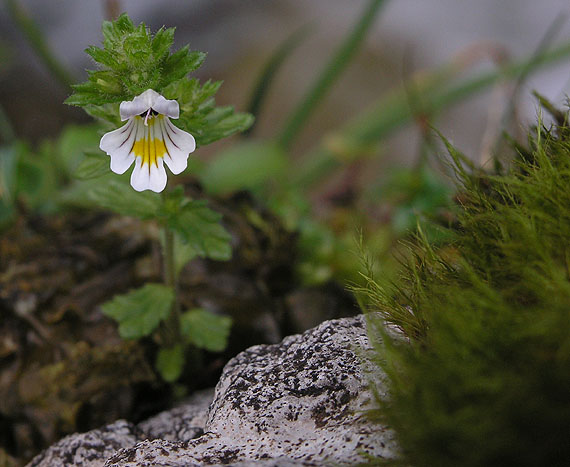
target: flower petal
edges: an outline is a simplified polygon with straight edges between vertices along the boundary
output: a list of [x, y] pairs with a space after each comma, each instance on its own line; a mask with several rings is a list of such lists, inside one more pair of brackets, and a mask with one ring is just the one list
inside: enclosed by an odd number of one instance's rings
[[133, 188], [137, 191], [151, 190], [158, 193], [164, 190], [167, 182], [167, 178], [162, 158], [158, 158], [155, 164], [142, 164], [142, 157], [137, 157], [130, 181]]
[[143, 114], [152, 108], [157, 112], [174, 118], [179, 118], [179, 106], [177, 101], [166, 99], [154, 90], [149, 89], [136, 97], [131, 101], [123, 101], [120, 105], [120, 112], [121, 120], [123, 121], [135, 116]]
[[137, 131], [136, 121], [132, 120], [122, 127], [116, 130], [106, 133], [101, 139], [99, 147], [111, 157], [110, 169], [117, 174], [123, 174], [132, 164], [135, 158], [133, 153], [131, 152]]
[[175, 119], [179, 119], [179, 103], [175, 100], [169, 100], [165, 98], [161, 95], [158, 96], [152, 107], [155, 111], [159, 113]]
[[137, 96], [131, 101], [125, 101], [121, 102], [120, 107], [120, 112], [121, 120], [123, 121], [135, 116], [143, 113], [147, 111], [151, 108], [159, 94], [151, 89], [149, 89], [138, 96]]
[[187, 161], [189, 154], [195, 150], [196, 146], [194, 137], [190, 134], [178, 128], [171, 123], [167, 116], [161, 119], [162, 134], [167, 151], [165, 158], [165, 162], [173, 174], [178, 174], [185, 170], [187, 166]]

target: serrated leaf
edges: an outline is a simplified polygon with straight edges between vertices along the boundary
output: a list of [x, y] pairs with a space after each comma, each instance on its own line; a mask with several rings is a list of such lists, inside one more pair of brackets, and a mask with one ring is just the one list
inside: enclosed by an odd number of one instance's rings
[[141, 288], [122, 295], [115, 296], [112, 300], [106, 303], [101, 307], [104, 314], [116, 320], [119, 324], [119, 333], [122, 338], [127, 339], [135, 339], [150, 335], [156, 329], [160, 322], [167, 318], [170, 312], [172, 303], [174, 299], [174, 293], [172, 289], [161, 284], [156, 284], [150, 283]]
[[174, 28], [162, 28], [153, 36], [143, 23], [135, 27], [127, 15], [122, 15], [115, 22], [103, 22], [103, 48], [91, 46], [86, 51], [102, 68], [88, 73], [89, 81], [80, 85], [73, 86], [74, 94], [66, 100], [67, 104], [80, 106], [109, 104], [129, 100], [148, 89], [153, 89], [158, 92], [171, 83], [182, 78], [199, 67], [205, 59], [205, 54], [195, 51], [191, 51], [186, 47], [171, 55], [169, 51], [173, 42]]
[[110, 165], [109, 157], [99, 152], [87, 152], [83, 160], [79, 164], [74, 173], [74, 177], [80, 180], [87, 180], [100, 177], [109, 173], [109, 163]]
[[254, 119], [252, 115], [245, 113], [236, 113], [232, 107], [214, 107], [215, 104], [213, 100], [206, 100], [195, 113], [189, 113], [182, 114], [180, 120], [178, 121], [181, 128], [191, 133], [195, 138], [198, 146], [202, 146], [245, 130], [253, 124]]
[[115, 129], [121, 126], [121, 122], [119, 112], [119, 107], [118, 103], [114, 104], [109, 104], [97, 106], [93, 106], [89, 105], [83, 106], [86, 113], [95, 118], [106, 122], [109, 130]]
[[135, 30], [134, 25], [126, 13], [121, 15], [114, 21], [104, 21], [102, 25], [102, 31], [104, 39], [104, 43], [106, 47], [110, 47], [119, 42], [120, 42], [123, 36], [134, 31]]
[[182, 314], [181, 319], [181, 330], [182, 334], [189, 342], [197, 347], [216, 352], [222, 351], [226, 348], [231, 326], [231, 318], [227, 316], [220, 316], [202, 309], [193, 309]]
[[163, 86], [180, 79], [184, 77], [189, 73], [199, 68], [206, 58], [206, 53], [195, 51], [190, 52], [188, 46], [186, 46], [181, 49], [167, 58], [163, 66]]
[[218, 155], [203, 171], [201, 175], [201, 181], [210, 193], [226, 193], [240, 189], [249, 189], [254, 190], [262, 185], [270, 179], [281, 175], [287, 166], [287, 157], [281, 148], [272, 142], [247, 142], [232, 147]]
[[90, 46], [84, 51], [89, 55], [97, 62], [108, 67], [113, 68], [119, 67], [120, 65], [112, 52], [93, 46]]
[[211, 144], [211, 143], [248, 129], [254, 123], [254, 118], [252, 115], [245, 113], [236, 113], [234, 114], [225, 116], [223, 119], [213, 122], [202, 131], [200, 137], [200, 144], [203, 145]]
[[175, 28], [161, 28], [155, 35], [152, 41], [152, 48], [155, 59], [159, 60], [163, 58], [168, 52], [173, 43], [174, 39]]
[[158, 353], [155, 366], [161, 376], [166, 382], [173, 383], [180, 377], [184, 366], [184, 349], [182, 345], [179, 344], [172, 347], [165, 348], [161, 348]]
[[195, 251], [198, 256], [205, 256], [217, 260], [228, 260], [231, 256], [230, 235], [220, 223], [221, 215], [207, 207], [205, 203], [201, 201], [192, 201], [188, 200], [185, 204], [181, 206], [179, 212], [170, 214], [167, 221], [170, 228], [180, 235], [184, 241], [188, 243]]
[[213, 82], [209, 79], [202, 86], [197, 78], [190, 79], [181, 79], [170, 84], [163, 91], [163, 95], [169, 99], [176, 99], [180, 106], [181, 112], [186, 112], [193, 113], [198, 110], [203, 103], [214, 95], [219, 89], [222, 83], [221, 81]]

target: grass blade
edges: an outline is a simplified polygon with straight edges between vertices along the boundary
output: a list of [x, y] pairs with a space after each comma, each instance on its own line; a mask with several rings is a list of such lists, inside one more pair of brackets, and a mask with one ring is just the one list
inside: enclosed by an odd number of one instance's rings
[[356, 25], [329, 62], [301, 103], [288, 120], [281, 135], [278, 140], [280, 145], [287, 150], [319, 102], [339, 76], [355, 53], [375, 19], [376, 15], [383, 4], [385, 0], [371, 0], [368, 6]]

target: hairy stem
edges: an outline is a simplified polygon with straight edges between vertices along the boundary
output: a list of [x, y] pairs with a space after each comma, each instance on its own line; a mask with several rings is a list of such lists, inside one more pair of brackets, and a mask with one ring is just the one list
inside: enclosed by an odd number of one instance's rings
[[178, 295], [178, 283], [175, 266], [174, 255], [174, 233], [166, 224], [163, 228], [164, 237], [163, 254], [163, 280], [166, 286], [172, 289], [174, 293], [174, 299], [169, 316], [165, 322], [164, 331], [162, 334], [163, 344], [169, 347], [177, 344], [181, 342], [180, 321], [180, 305]]

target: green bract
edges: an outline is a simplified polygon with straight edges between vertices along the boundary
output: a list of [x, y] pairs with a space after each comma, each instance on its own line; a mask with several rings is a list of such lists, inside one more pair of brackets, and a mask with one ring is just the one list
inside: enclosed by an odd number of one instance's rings
[[188, 79], [187, 75], [200, 67], [207, 54], [197, 51], [191, 51], [187, 45], [172, 54], [170, 50], [173, 44], [175, 28], [162, 28], [153, 35], [144, 23], [135, 26], [127, 15], [123, 14], [115, 22], [103, 22], [103, 48], [92, 46], [85, 50], [100, 67], [96, 70], [88, 71], [88, 82], [73, 86], [74, 93], [66, 100], [67, 104], [83, 107], [93, 117], [106, 121], [114, 126], [118, 124], [118, 103], [131, 100], [145, 91], [151, 89], [168, 98], [177, 100], [180, 106], [181, 114], [176, 126], [194, 135], [198, 146], [204, 145], [248, 128], [253, 122], [253, 117], [245, 113], [236, 113], [232, 107], [215, 107], [214, 96], [222, 83], [208, 81], [201, 86], [197, 79]]
[[190, 51], [187, 46], [172, 54], [170, 50], [174, 37], [174, 28], [161, 29], [153, 36], [143, 23], [135, 27], [127, 15], [123, 14], [115, 22], [104, 22], [102, 27], [103, 37], [103, 48], [92, 46], [85, 50], [101, 67], [95, 71], [88, 71], [89, 78], [87, 82], [73, 86], [74, 94], [67, 99], [66, 103], [79, 106], [111, 104], [131, 99], [148, 89], [152, 89], [162, 94], [162, 90], [171, 83], [184, 78], [189, 73], [197, 69], [204, 62], [205, 54], [197, 51]]

